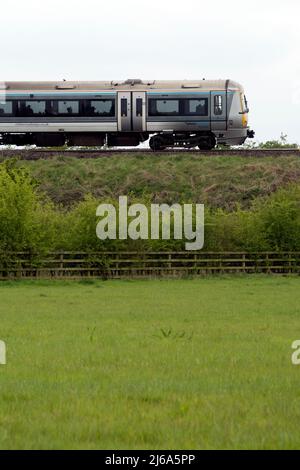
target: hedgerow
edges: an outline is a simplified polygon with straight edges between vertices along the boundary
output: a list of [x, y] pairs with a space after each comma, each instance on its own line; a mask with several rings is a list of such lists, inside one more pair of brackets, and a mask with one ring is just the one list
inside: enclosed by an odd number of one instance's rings
[[[51, 202], [38, 188], [38, 184], [27, 170], [12, 162], [0, 164], [0, 249], [2, 261], [11, 252], [25, 251], [34, 254], [38, 257], [55, 250], [78, 251], [101, 251], [106, 250], [147, 251], [184, 250], [185, 240], [99, 240], [96, 235], [96, 208], [101, 203], [114, 203], [117, 207], [118, 199], [102, 200], [91, 195], [67, 209]], [[206, 206], [205, 215], [205, 251], [300, 251], [300, 184], [293, 183], [283, 189], [279, 189], [268, 197], [255, 199], [248, 210], [238, 207], [232, 212], [221, 209], [213, 209]], [[137, 200], [149, 206], [151, 198], [143, 196]], [[136, 197], [129, 196], [129, 203], [137, 202]]]

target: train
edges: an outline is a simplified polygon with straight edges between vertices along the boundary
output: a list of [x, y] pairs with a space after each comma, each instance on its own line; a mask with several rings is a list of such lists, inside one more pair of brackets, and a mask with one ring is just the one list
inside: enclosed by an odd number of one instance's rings
[[248, 125], [249, 108], [243, 86], [232, 80], [198, 80], [144, 81], [140, 79], [130, 79], [125, 81], [102, 81], [78, 82], [65, 80], [58, 82], [3, 82], [0, 88], [0, 145], [49, 147], [100, 146], [114, 147], [123, 146], [133, 147], [149, 140], [149, 146], [154, 151], [177, 147], [211, 150], [217, 145], [231, 146], [243, 144], [247, 138], [254, 138], [254, 132]]

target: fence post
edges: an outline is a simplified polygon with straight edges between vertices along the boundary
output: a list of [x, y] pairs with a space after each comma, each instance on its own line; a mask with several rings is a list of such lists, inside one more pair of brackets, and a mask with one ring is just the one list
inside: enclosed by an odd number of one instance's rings
[[146, 256], [144, 253], [142, 259], [143, 257], [142, 269], [142, 271], [143, 277], [147, 271], [146, 268]]
[[[219, 261], [219, 273], [223, 274], [223, 259], [221, 254]], [[220, 256], [220, 253], [219, 254]]]
[[243, 268], [243, 273], [246, 273], [246, 255], [247, 254], [243, 253], [243, 260], [242, 264]]
[[119, 277], [119, 253], [117, 253], [116, 256], [115, 272], [115, 276], [112, 277]]
[[270, 274], [271, 274], [272, 271], [270, 266], [269, 257], [269, 252], [268, 254], [267, 252], [266, 257], [267, 273]]
[[168, 265], [169, 273], [170, 275], [172, 271], [171, 266], [172, 268], [172, 256], [169, 252], [168, 255]]
[[59, 260], [60, 258], [60, 271], [61, 269], [60, 273], [60, 276], [64, 276], [64, 270], [63, 272], [64, 266], [64, 252], [61, 252], [60, 255]]

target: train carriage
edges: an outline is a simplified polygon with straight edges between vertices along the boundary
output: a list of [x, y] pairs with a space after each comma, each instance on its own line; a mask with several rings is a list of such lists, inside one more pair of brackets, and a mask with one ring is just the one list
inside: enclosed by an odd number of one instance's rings
[[198, 147], [204, 150], [211, 150], [217, 143], [227, 145], [242, 145], [248, 137], [253, 137], [255, 133], [248, 128], [248, 107], [243, 87], [232, 80], [168, 81], [154, 81], [128, 80], [124, 82], [5, 82], [0, 91], [0, 144], [6, 145], [69, 146], [136, 146], [150, 138], [149, 145], [154, 150], [161, 150], [168, 147]]

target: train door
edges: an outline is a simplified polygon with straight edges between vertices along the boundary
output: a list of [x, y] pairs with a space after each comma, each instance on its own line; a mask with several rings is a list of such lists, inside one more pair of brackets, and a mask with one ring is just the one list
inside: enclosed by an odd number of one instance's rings
[[124, 92], [118, 92], [118, 132], [141, 132], [146, 131], [146, 93], [137, 91], [133, 92]]
[[215, 92], [211, 92], [211, 130], [225, 130], [226, 128], [227, 110], [226, 93], [217, 91], [213, 91]]
[[144, 92], [132, 92], [132, 131], [138, 132], [142, 132], [146, 131], [146, 93]]
[[124, 132], [128, 132], [131, 131], [132, 125], [132, 119], [131, 115], [132, 111], [131, 97], [132, 93], [130, 92], [118, 92], [118, 131]]

